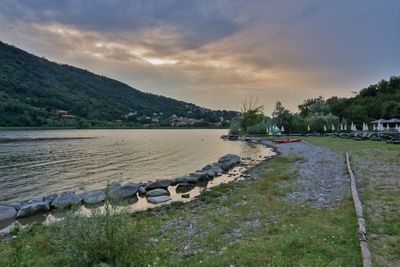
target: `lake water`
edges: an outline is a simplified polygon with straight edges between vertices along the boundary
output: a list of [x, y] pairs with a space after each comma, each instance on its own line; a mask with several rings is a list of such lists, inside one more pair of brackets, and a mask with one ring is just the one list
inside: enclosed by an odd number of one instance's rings
[[220, 136], [226, 134], [227, 130], [64, 130], [34, 131], [0, 131], [0, 202], [10, 202], [30, 199], [35, 196], [72, 190], [80, 191], [105, 187], [108, 181], [127, 182], [125, 181], [144, 182], [150, 180], [166, 178], [172, 178], [192, 172], [228, 153], [234, 153], [243, 156], [253, 156], [261, 154], [263, 147], [243, 142], [233, 142], [220, 140]]

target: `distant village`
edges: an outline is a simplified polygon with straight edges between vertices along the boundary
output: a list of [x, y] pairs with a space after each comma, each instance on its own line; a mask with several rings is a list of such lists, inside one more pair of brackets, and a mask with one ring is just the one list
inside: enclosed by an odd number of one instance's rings
[[[187, 116], [179, 116], [176, 114], [168, 115], [161, 112], [143, 115], [140, 111], [131, 111], [115, 122], [119, 123], [128, 121], [129, 122], [134, 122], [146, 126], [161, 126], [184, 127], [199, 127], [210, 126], [219, 127], [226, 126], [230, 124], [230, 120], [226, 119], [222, 116], [218, 117], [212, 121], [208, 121], [203, 118], [194, 118], [190, 116], [194, 111], [188, 110], [187, 112]], [[65, 121], [73, 121], [80, 118], [70, 113], [72, 112], [65, 110], [58, 109], [54, 111], [54, 112], [57, 117]], [[210, 110], [205, 109], [200, 111], [205, 113], [210, 112]]]

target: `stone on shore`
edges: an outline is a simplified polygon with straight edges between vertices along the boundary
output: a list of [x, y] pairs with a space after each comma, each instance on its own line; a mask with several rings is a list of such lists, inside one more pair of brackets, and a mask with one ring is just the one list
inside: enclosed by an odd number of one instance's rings
[[190, 176], [194, 177], [199, 181], [207, 181], [209, 180], [209, 176], [207, 172], [203, 171], [197, 171], [195, 172], [190, 174]]
[[233, 154], [229, 154], [225, 155], [218, 160], [219, 165], [221, 168], [222, 169], [226, 171], [227, 170], [228, 170], [235, 165], [240, 163], [241, 161], [240, 156]]
[[146, 193], [147, 192], [144, 186], [140, 186], [138, 190], [139, 195], [144, 196]]
[[165, 196], [169, 196], [170, 194], [168, 190], [160, 188], [156, 188], [158, 189], [152, 189], [154, 190], [148, 191], [146, 193], [146, 197], [152, 197]]
[[12, 206], [0, 205], [0, 222], [14, 219], [15, 218], [17, 214], [17, 210], [13, 207]]
[[125, 184], [121, 187], [120, 192], [121, 190], [121, 196], [122, 198], [126, 198], [134, 196], [138, 191], [139, 187], [142, 184], [138, 184], [130, 182], [130, 183]]
[[197, 178], [192, 176], [186, 175], [184, 176], [180, 176], [176, 178], [175, 177], [174, 183], [175, 181], [175, 185], [182, 183], [188, 183], [193, 184], [197, 182]]
[[83, 200], [83, 203], [88, 204], [97, 204], [101, 203], [105, 201], [105, 194], [103, 190], [94, 190], [92, 191], [87, 191], [80, 194]]
[[192, 190], [194, 188], [194, 184], [185, 183], [181, 183], [177, 185], [176, 190], [177, 193], [185, 193]]
[[74, 193], [76, 192], [66, 192], [57, 197], [51, 204], [51, 207], [58, 209], [70, 208], [71, 207], [79, 204], [82, 202], [82, 198], [79, 196]]
[[154, 204], [158, 204], [166, 202], [172, 200], [170, 196], [162, 195], [160, 196], [152, 197], [148, 197], [147, 200], [149, 203]]
[[50, 204], [56, 199], [58, 195], [55, 193], [51, 193], [53, 194], [50, 194], [45, 197], [45, 201], [46, 201]]
[[31, 216], [38, 213], [42, 213], [46, 212], [50, 210], [50, 206], [48, 202], [46, 201], [42, 201], [44, 202], [38, 202], [30, 203], [25, 205], [19, 210], [17, 214], [17, 218], [21, 218]]
[[35, 197], [29, 201], [27, 202], [30, 204], [37, 203], [41, 203], [45, 201], [45, 197], [43, 196], [39, 196]]
[[157, 179], [156, 181], [148, 183], [145, 188], [148, 191], [153, 190], [151, 189], [163, 188], [165, 189], [169, 187], [173, 181], [169, 179]]
[[190, 194], [188, 193], [184, 194], [182, 194], [181, 197], [184, 198], [190, 198]]

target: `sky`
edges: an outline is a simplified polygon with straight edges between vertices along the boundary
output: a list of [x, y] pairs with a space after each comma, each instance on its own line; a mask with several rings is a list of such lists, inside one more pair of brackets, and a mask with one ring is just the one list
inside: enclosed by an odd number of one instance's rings
[[292, 111], [307, 98], [320, 96], [351, 96], [354, 92], [393, 75], [400, 75], [400, 1], [396, 0], [299, 0], [295, 1], [283, 0], [131, 0], [57, 0], [0, 0], [0, 40], [50, 60], [75, 66], [122, 81], [139, 90], [175, 98], [213, 109], [239, 110], [243, 100], [250, 98], [257, 99], [259, 104], [264, 106], [265, 113], [270, 115], [277, 100]]

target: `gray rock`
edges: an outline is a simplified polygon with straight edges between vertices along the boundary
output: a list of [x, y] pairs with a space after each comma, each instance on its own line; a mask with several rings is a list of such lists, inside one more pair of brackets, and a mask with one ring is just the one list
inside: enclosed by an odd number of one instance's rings
[[195, 172], [190, 174], [190, 176], [194, 177], [199, 181], [208, 181], [209, 179], [208, 173], [204, 171], [197, 171]]
[[138, 190], [138, 192], [141, 196], [145, 195], [147, 191], [146, 190], [144, 186], [140, 186]]
[[103, 190], [95, 190], [91, 191], [83, 192], [83, 193], [79, 195], [82, 197], [84, 203], [87, 204], [97, 204], [101, 203], [105, 201], [105, 194]]
[[4, 205], [0, 205], [0, 222], [14, 219], [15, 218], [17, 214], [17, 210], [13, 207]]
[[227, 170], [228, 170], [235, 165], [241, 162], [240, 157], [240, 156], [233, 154], [228, 154], [222, 157], [218, 160], [218, 163], [221, 168], [222, 169], [226, 171]]
[[158, 179], [154, 182], [151, 182], [146, 185], [146, 190], [149, 191], [153, 189], [160, 188], [168, 188], [168, 186], [170, 186], [173, 181], [169, 179]]
[[58, 195], [55, 193], [51, 193], [53, 194], [50, 194], [45, 197], [45, 201], [46, 201], [50, 204], [56, 199]]
[[176, 192], [179, 193], [185, 193], [193, 189], [194, 187], [194, 185], [193, 184], [185, 183], [180, 183], [176, 188]]
[[166, 202], [172, 200], [170, 196], [169, 196], [161, 195], [163, 196], [149, 197], [148, 196], [147, 201], [152, 204], [158, 204]]
[[193, 176], [187, 175], [183, 176], [182, 176], [175, 178], [175, 180], [176, 184], [174, 185], [181, 183], [189, 183], [193, 184], [197, 182], [197, 178]]
[[39, 196], [35, 197], [29, 201], [28, 202], [29, 204], [36, 203], [41, 203], [45, 201], [45, 197], [43, 196]]
[[82, 202], [82, 198], [74, 193], [75, 192], [66, 192], [59, 196], [51, 203], [51, 207], [58, 209], [70, 208], [72, 206], [80, 204]]
[[134, 196], [138, 191], [140, 184], [138, 184], [130, 182], [122, 186], [120, 190], [121, 190], [121, 196], [122, 198], [126, 198]]
[[152, 197], [165, 196], [169, 196], [170, 194], [168, 190], [160, 188], [156, 188], [158, 189], [154, 189], [150, 191], [147, 191], [146, 193], [146, 197]]
[[46, 201], [42, 201], [44, 202], [40, 202], [30, 203], [25, 205], [19, 210], [17, 214], [17, 218], [19, 218], [31, 216], [35, 214], [40, 213], [46, 212], [50, 210], [50, 206], [48, 202]]
[[23, 207], [26, 203], [22, 201], [20, 202], [15, 202], [7, 204], [7, 206], [9, 206], [14, 207], [17, 211], [22, 208], [22, 205]]

